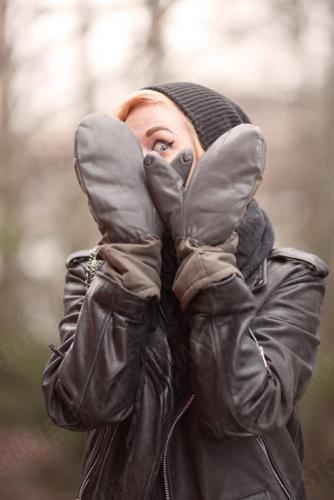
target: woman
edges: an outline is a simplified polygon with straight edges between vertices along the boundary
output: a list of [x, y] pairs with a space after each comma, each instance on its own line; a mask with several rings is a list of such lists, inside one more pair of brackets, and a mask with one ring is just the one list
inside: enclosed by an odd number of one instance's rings
[[59, 325], [60, 343], [44, 369], [42, 384], [48, 414], [55, 424], [69, 430], [88, 431], [78, 499], [100, 500], [121, 499], [261, 500], [306, 499], [303, 472], [303, 440], [297, 408], [314, 371], [320, 319], [328, 267], [318, 256], [292, 248], [273, 248], [274, 234], [269, 218], [253, 197], [262, 179], [265, 162], [265, 145], [260, 131], [236, 104], [211, 89], [184, 81], [149, 87], [133, 94], [116, 108], [114, 117], [97, 114], [88, 115], [77, 128], [75, 142], [76, 173], [102, 236], [95, 250], [77, 252], [68, 257], [64, 299], [65, 314]]

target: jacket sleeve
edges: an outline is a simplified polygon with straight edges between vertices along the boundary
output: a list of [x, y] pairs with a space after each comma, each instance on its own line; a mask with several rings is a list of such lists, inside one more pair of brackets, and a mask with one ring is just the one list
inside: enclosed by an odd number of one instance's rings
[[152, 299], [142, 298], [112, 281], [110, 277], [99, 270], [87, 291], [85, 283], [85, 270], [81, 263], [67, 269], [64, 293], [64, 316], [59, 324], [60, 346], [57, 348], [49, 344], [54, 353], [46, 364], [42, 377], [42, 388], [48, 414], [53, 423], [69, 430], [85, 431], [98, 426], [116, 422], [125, 419], [132, 411], [143, 362], [143, 352], [150, 325]]
[[191, 330], [190, 341], [191, 378], [201, 422], [212, 436], [219, 438], [225, 435], [249, 435], [275, 429], [286, 424], [295, 405], [301, 398], [315, 368], [316, 349], [320, 341], [317, 335], [325, 289], [325, 273], [312, 271], [305, 263], [295, 262], [260, 307], [256, 310], [255, 297], [243, 279], [235, 274], [225, 280], [210, 285], [191, 301], [186, 312], [190, 319]]

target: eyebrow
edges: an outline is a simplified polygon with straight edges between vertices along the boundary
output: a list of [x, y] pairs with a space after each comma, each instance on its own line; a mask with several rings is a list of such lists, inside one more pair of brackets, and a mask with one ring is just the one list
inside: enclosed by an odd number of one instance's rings
[[145, 134], [146, 138], [152, 135], [155, 132], [159, 130], [166, 130], [172, 133], [173, 133], [169, 128], [162, 126], [157, 126], [150, 128]]

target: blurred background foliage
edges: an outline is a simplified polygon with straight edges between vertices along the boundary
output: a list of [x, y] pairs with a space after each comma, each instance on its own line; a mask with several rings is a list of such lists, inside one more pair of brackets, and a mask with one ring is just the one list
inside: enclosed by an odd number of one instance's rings
[[[331, 267], [333, 258], [334, 162], [334, 0], [237, 0], [194, 2], [190, 0], [0, 0], [0, 153], [1, 163], [0, 236], [1, 240], [0, 267], [1, 318], [0, 383], [1, 446], [0, 463], [1, 498], [5, 500], [75, 499], [84, 435], [57, 429], [47, 418], [40, 386], [41, 373], [49, 356], [48, 342], [58, 343], [58, 325], [63, 313], [62, 297], [66, 256], [73, 251], [94, 246], [100, 236], [75, 178], [72, 162], [74, 129], [85, 114], [95, 111], [108, 113], [121, 98], [147, 84], [176, 80], [188, 80], [214, 88], [236, 101], [263, 130], [267, 140], [268, 160], [265, 178], [256, 196], [272, 220], [276, 234], [275, 247], [292, 246], [319, 255]], [[321, 340], [317, 370], [300, 407], [305, 436], [305, 468], [310, 500], [331, 498], [334, 484], [334, 420], [333, 361], [334, 341], [330, 335], [333, 319], [333, 278], [330, 274], [319, 333]]]

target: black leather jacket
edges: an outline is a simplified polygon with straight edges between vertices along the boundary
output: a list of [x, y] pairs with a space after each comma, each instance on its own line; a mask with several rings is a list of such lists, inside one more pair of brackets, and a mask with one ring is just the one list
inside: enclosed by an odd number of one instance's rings
[[88, 289], [85, 284], [89, 251], [78, 252], [68, 257], [64, 299], [65, 317], [59, 322], [60, 346], [49, 344], [54, 353], [47, 363], [42, 378], [42, 387], [48, 414], [56, 425], [69, 430], [88, 432], [77, 497], [82, 500], [149, 500], [160, 498], [179, 500], [302, 500], [306, 498], [302, 467], [303, 441], [297, 407], [313, 372], [319, 339], [317, 335], [325, 289], [325, 278], [330, 270], [325, 262], [315, 255], [288, 247], [274, 250], [246, 282], [234, 275], [201, 291], [189, 304], [186, 313], [182, 313], [170, 286], [163, 287], [160, 301], [142, 298], [116, 284], [99, 268]]

